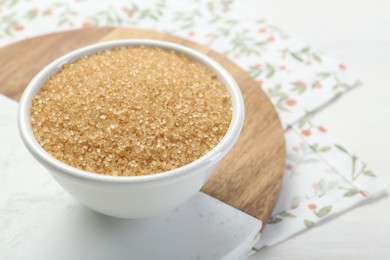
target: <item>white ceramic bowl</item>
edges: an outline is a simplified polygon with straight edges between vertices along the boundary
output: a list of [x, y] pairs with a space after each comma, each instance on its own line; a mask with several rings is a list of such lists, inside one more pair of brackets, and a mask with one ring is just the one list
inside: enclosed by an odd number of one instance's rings
[[[121, 218], [141, 218], [155, 216], [176, 207], [198, 192], [214, 171], [223, 157], [227, 154], [236, 141], [242, 129], [244, 118], [244, 104], [242, 95], [237, 84], [231, 75], [219, 64], [207, 56], [189, 48], [173, 43], [154, 40], [134, 39], [130, 40], [121, 40], [94, 44], [74, 51], [59, 58], [47, 66], [34, 77], [27, 87], [20, 101], [18, 116], [18, 127], [23, 141], [30, 152], [39, 162], [45, 166], [57, 182], [69, 193], [86, 206], [98, 212], [108, 215]], [[31, 107], [33, 98], [39, 91], [45, 81], [65, 64], [71, 62], [80, 57], [104, 50], [122, 46], [139, 46], [141, 45], [158, 47], [184, 54], [191, 59], [199, 62], [216, 73], [220, 81], [224, 83], [231, 95], [233, 108], [233, 114], [231, 124], [226, 134], [219, 144], [204, 156], [180, 168], [157, 174], [142, 176], [113, 176], [90, 173], [70, 166], [56, 159], [46, 152], [37, 142], [32, 131], [30, 120]]]

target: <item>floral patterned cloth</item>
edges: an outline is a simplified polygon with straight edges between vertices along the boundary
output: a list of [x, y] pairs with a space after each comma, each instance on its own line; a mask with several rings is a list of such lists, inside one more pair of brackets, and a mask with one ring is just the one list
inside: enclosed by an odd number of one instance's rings
[[72, 1], [58, 0], [49, 1], [3, 0], [0, 4], [0, 46], [38, 35], [65, 30], [95, 26], [126, 26], [151, 29], [176, 35], [208, 46], [216, 51], [224, 54], [237, 63], [253, 77], [268, 95], [276, 108], [286, 131], [287, 153], [287, 160], [281, 194], [272, 216], [262, 235], [260, 242], [254, 250], [273, 245], [305, 229], [315, 226], [319, 221], [346, 210], [368, 199], [383, 193], [385, 189], [369, 168], [354, 155], [335, 142], [324, 127], [313, 122], [310, 115], [358, 84], [358, 79], [345, 65], [290, 37], [261, 17], [251, 17], [239, 12], [243, 2], [227, 0], [187, 0], [183, 1], [163, 0], [134, 1], [130, 0], [107, 1], [79, 0]]

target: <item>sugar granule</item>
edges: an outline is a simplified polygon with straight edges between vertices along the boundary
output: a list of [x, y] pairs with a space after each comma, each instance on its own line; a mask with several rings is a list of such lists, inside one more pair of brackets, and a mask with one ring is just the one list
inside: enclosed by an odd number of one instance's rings
[[33, 100], [31, 115], [31, 121], [33, 132], [39, 144], [50, 154], [57, 159], [69, 165], [92, 173], [122, 176], [146, 175], [171, 170], [185, 165], [201, 157], [217, 145], [226, 133], [232, 119], [232, 107], [229, 93], [224, 85], [217, 78], [215, 74], [202, 65], [189, 59], [184, 55], [156, 48], [140, 46], [116, 48], [80, 58], [73, 62], [64, 65], [62, 69], [48, 79]]

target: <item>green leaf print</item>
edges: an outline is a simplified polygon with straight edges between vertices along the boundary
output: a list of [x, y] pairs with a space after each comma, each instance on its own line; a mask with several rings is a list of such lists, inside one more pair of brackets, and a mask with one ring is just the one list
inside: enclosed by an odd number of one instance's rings
[[335, 147], [342, 151], [343, 152], [349, 155], [349, 152], [343, 147], [339, 145], [335, 144]]
[[308, 125], [310, 128], [314, 126], [313, 125], [311, 121], [312, 117], [312, 114], [308, 113], [299, 121], [298, 126], [301, 130], [305, 125]]
[[213, 13], [215, 9], [215, 3], [211, 1], [207, 3], [207, 7], [210, 13]]
[[329, 77], [330, 75], [330, 73], [326, 72], [320, 72], [316, 74], [318, 77], [324, 79]]
[[9, 7], [13, 7], [15, 5], [20, 1], [18, 0], [6, 0], [1, 3], [5, 5], [3, 6], [7, 6], [9, 9]]
[[181, 24], [180, 27], [182, 29], [189, 29], [195, 26], [197, 17], [201, 17], [201, 14], [199, 10], [194, 10], [194, 11], [190, 13], [186, 12], [176, 12], [173, 18], [173, 21], [178, 22]]
[[320, 55], [314, 52], [309, 48], [311, 47], [305, 47], [298, 51], [288, 51], [284, 53], [288, 53], [292, 58], [301, 63], [305, 62], [308, 65], [310, 65], [312, 60], [318, 63], [322, 63], [322, 59]]
[[123, 23], [122, 19], [119, 14], [114, 8], [111, 7], [106, 10], [95, 13], [93, 16], [89, 16], [88, 19], [88, 20], [92, 25], [97, 26], [98, 26], [100, 22], [103, 22], [103, 24], [108, 24], [119, 25]]
[[281, 86], [279, 83], [272, 88], [268, 89], [268, 94], [273, 100], [277, 99], [276, 105], [279, 110], [286, 111], [286, 112], [291, 111], [285, 107], [285, 102], [288, 98], [288, 94], [284, 92], [281, 91]]
[[78, 14], [77, 12], [73, 11], [69, 5], [70, 4], [64, 3], [55, 3], [54, 6], [56, 6], [57, 10], [62, 10], [58, 12], [61, 12], [59, 16], [58, 17], [57, 26], [61, 26], [67, 23], [67, 22], [71, 22], [71, 20], [75, 18]]
[[285, 218], [287, 217], [290, 218], [296, 218], [296, 216], [288, 212], [284, 211], [280, 213], [279, 214], [279, 215]]
[[322, 60], [320, 56], [315, 53], [312, 53], [312, 55], [313, 59], [317, 61], [318, 63], [322, 63]]
[[282, 218], [276, 217], [271, 217], [268, 222], [268, 224], [274, 224], [278, 223], [282, 221]]
[[38, 13], [38, 10], [34, 9], [27, 11], [25, 17], [27, 20], [32, 20], [37, 17]]
[[300, 62], [303, 62], [303, 58], [299, 55], [296, 53], [292, 53], [291, 51], [290, 55], [296, 60]]
[[351, 178], [352, 182], [356, 181], [362, 175], [370, 177], [376, 177], [376, 176], [372, 171], [368, 170], [366, 164], [362, 163], [358, 160], [357, 156], [354, 155], [349, 153], [345, 148], [339, 145], [335, 144], [336, 149], [337, 148], [348, 156], [351, 160]]
[[344, 195], [344, 197], [350, 197], [355, 195], [359, 193], [359, 190], [357, 189], [351, 189], [347, 191]]
[[298, 207], [301, 201], [301, 198], [298, 196], [296, 196], [292, 199], [291, 204], [291, 208], [295, 208]]
[[266, 63], [266, 68], [268, 72], [266, 76], [266, 78], [270, 78], [274, 75], [276, 70], [275, 69], [275, 68], [272, 64], [268, 63]]
[[376, 176], [372, 171], [368, 170], [366, 170], [365, 172], [364, 170], [364, 175], [371, 177], [376, 177]]
[[304, 53], [309, 52], [310, 51], [310, 47], [306, 47], [302, 49], [301, 52]]
[[326, 206], [320, 209], [318, 213], [317, 211], [316, 214], [319, 218], [321, 218], [325, 216], [332, 210], [332, 206], [328, 205], [330, 206]]
[[256, 39], [257, 38], [251, 37], [245, 36], [245, 35], [241, 33], [242, 34], [236, 34], [236, 36], [231, 40], [230, 45], [231, 45], [230, 49], [225, 52], [226, 54], [237, 53], [241, 55], [248, 56], [261, 56], [260, 52], [258, 50]]
[[314, 222], [306, 219], [305, 218], [304, 223], [307, 228], [311, 228], [316, 224]]
[[352, 87], [351, 86], [345, 83], [338, 83], [333, 86], [333, 90], [336, 90], [340, 88], [348, 89]]
[[324, 153], [328, 152], [331, 148], [332, 147], [328, 146], [319, 147], [318, 144], [315, 144], [309, 147], [315, 152]]
[[328, 152], [331, 148], [332, 147], [327, 146], [323, 146], [325, 147], [322, 147], [318, 150], [322, 153]]
[[293, 82], [292, 84], [294, 87], [290, 90], [298, 92], [300, 94], [301, 94], [305, 91], [307, 87], [305, 83], [301, 81], [295, 81], [297, 82]]

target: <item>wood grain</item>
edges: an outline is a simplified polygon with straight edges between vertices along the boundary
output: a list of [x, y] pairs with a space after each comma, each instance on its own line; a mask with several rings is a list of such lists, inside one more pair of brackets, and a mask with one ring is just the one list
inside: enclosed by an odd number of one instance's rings
[[53, 60], [70, 51], [89, 44], [116, 39], [137, 38], [159, 39], [179, 43], [201, 51], [221, 63], [234, 77], [238, 83], [244, 95], [246, 115], [243, 131], [237, 143], [223, 161], [217, 171], [205, 186], [202, 191], [218, 199], [259, 219], [266, 223], [276, 202], [280, 188], [285, 158], [285, 152], [284, 133], [274, 108], [257, 83], [239, 67], [222, 55], [210, 50], [207, 46], [203, 46], [184, 39], [161, 33], [145, 30], [121, 28], [93, 28], [88, 29], [64, 32], [37, 37], [5, 47], [0, 50], [0, 92], [16, 100], [20, 98], [21, 94], [28, 83], [41, 69]]

